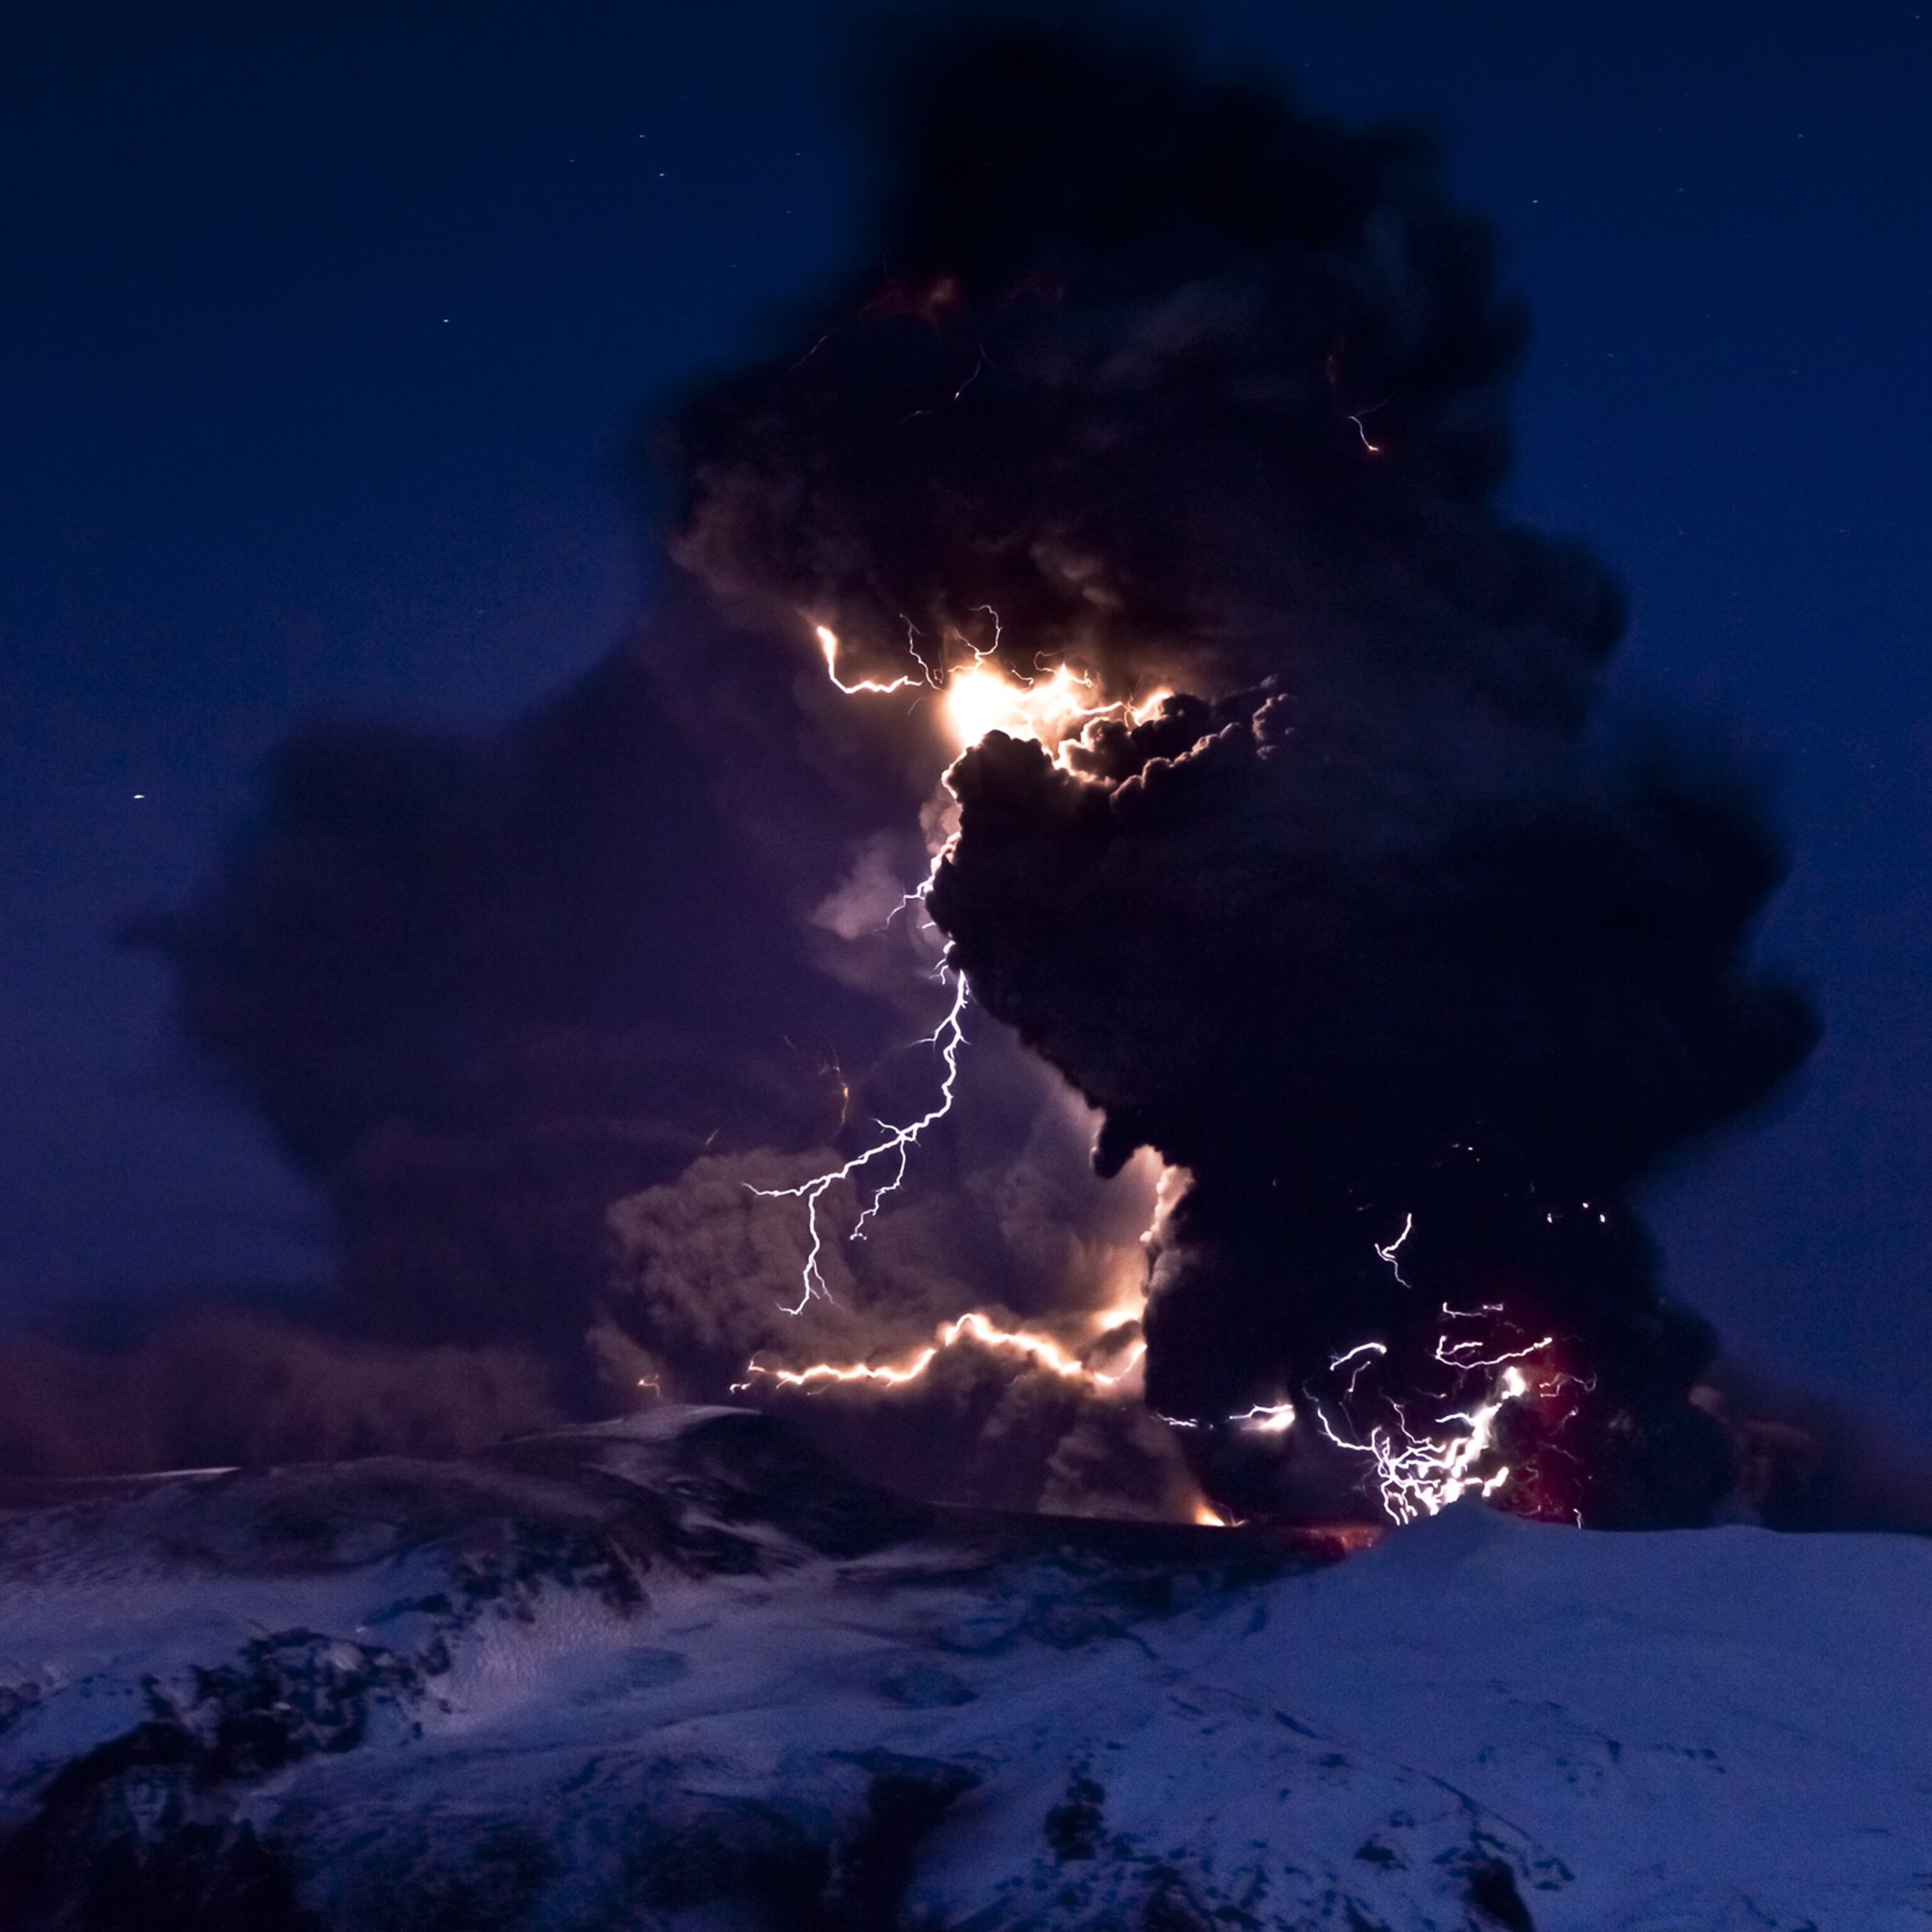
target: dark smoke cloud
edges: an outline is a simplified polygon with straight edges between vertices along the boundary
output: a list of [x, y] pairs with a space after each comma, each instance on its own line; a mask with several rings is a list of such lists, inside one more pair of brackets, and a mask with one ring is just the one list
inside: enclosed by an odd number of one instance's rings
[[[1612, 1522], [1700, 1520], [1732, 1480], [1724, 1433], [1688, 1396], [1713, 1347], [1702, 1323], [1664, 1300], [1630, 1193], [1666, 1151], [1750, 1108], [1804, 1058], [1816, 1028], [1801, 996], [1747, 966], [1748, 932], [1782, 869], [1778, 843], [1749, 783], [1660, 738], [1617, 748], [1592, 730], [1598, 674], [1622, 626], [1616, 588], [1592, 559], [1505, 520], [1495, 505], [1509, 452], [1502, 399], [1526, 336], [1522, 308], [1498, 287], [1491, 231], [1448, 200], [1428, 145], [1403, 131], [1341, 130], [1247, 85], [1204, 80], [1154, 44], [1028, 24], [943, 30], [920, 45], [893, 94], [896, 150], [873, 274], [794, 352], [699, 398], [680, 424], [692, 484], [678, 554], [728, 597], [832, 625], [869, 676], [969, 644], [1022, 679], [1056, 659], [1078, 664], [1112, 698], [1180, 688], [1147, 723], [1096, 723], [1065, 757], [994, 734], [950, 772], [960, 825], [928, 902], [979, 998], [1103, 1110], [1102, 1172], [1145, 1144], [1194, 1176], [1164, 1243], [1148, 1323], [1150, 1402], [1197, 1424], [1210, 1486], [1245, 1507], [1276, 1506], [1322, 1478], [1319, 1448], [1258, 1463], [1220, 1424], [1249, 1406], [1297, 1398], [1306, 1421], [1340, 1352], [1378, 1340], [1374, 1385], [1414, 1406], [1458, 1392], [1436, 1357], [1447, 1304], [1489, 1311], [1487, 1350], [1555, 1334], [1561, 1414], [1520, 1405], [1507, 1419], [1520, 1505]], [[1412, 1226], [1399, 1262], [1377, 1250]]]
[[[339, 1340], [303, 1339], [286, 1328], [160, 1338], [111, 1365], [67, 1354], [0, 1368], [51, 1393], [16, 1464], [214, 1460], [424, 1443], [470, 1386], [482, 1427], [679, 1395], [716, 1400], [760, 1363], [903, 1362], [968, 1308], [1084, 1348], [1142, 1263], [1149, 1157], [1110, 1182], [1083, 1165], [1096, 1118], [1103, 1172], [1148, 1145], [1192, 1176], [1156, 1241], [1147, 1364], [1150, 1411], [966, 1345], [904, 1388], [744, 1389], [904, 1486], [966, 1502], [1184, 1514], [1197, 1477], [1233, 1509], [1362, 1511], [1360, 1457], [1321, 1448], [1309, 1403], [1359, 1429], [1435, 1382], [1440, 1306], [1502, 1302], [1491, 1346], [1556, 1333], [1565, 1414], [1520, 1404], [1504, 1420], [1520, 1504], [1624, 1522], [1696, 1520], [1731, 1479], [1731, 1436], [1694, 1390], [1712, 1346], [1702, 1323], [1664, 1301], [1630, 1191], [1667, 1149], [1745, 1110], [1802, 1058], [1814, 1029], [1802, 1000], [1747, 970], [1743, 945], [1780, 861], [1754, 786], [1657, 732], [1613, 743], [1597, 694], [1623, 611], [1597, 562], [1500, 515], [1507, 387], [1527, 338], [1486, 226], [1450, 201], [1430, 144], [1405, 129], [1338, 127], [1252, 83], [1204, 76], [1182, 42], [1089, 16], [972, 12], [876, 34], [867, 87], [880, 190], [856, 262], [752, 365], [696, 389], [642, 439], [676, 565], [649, 620], [576, 686], [488, 741], [352, 725], [306, 730], [275, 754], [256, 815], [193, 899], [140, 931], [177, 968], [187, 1032], [333, 1202], [340, 1237]], [[957, 829], [930, 902], [975, 989], [959, 1100], [860, 1243], [853, 1191], [828, 1197], [833, 1300], [791, 1317], [806, 1237], [800, 1206], [749, 1192], [821, 1170], [932, 1104], [931, 1030], [946, 1009], [931, 928], [893, 910]], [[976, 652], [1017, 680], [1077, 664], [1098, 701], [1179, 694], [1138, 725], [1095, 725], [1063, 758], [994, 736], [956, 766], [935, 682]], [[232, 1384], [218, 1449], [164, 1414], [166, 1375]], [[1330, 1354], [1372, 1336], [1389, 1349], [1352, 1412], [1327, 1372]], [[1291, 1396], [1305, 1405], [1295, 1430], [1262, 1440], [1223, 1418]], [[839, 692], [812, 638], [825, 625], [847, 681], [916, 680], [889, 697]], [[428, 1420], [400, 1398], [421, 1363]]]
[[110, 1352], [45, 1340], [15, 1342], [0, 1351], [0, 1476], [77, 1478], [172, 1468], [205, 1468], [338, 1459], [382, 1452], [448, 1456], [554, 1424], [562, 1418], [544, 1366], [525, 1352], [504, 1348], [397, 1348], [334, 1338], [262, 1317], [211, 1311], [177, 1318], [139, 1344]]
[[[762, 1400], [798, 1411], [835, 1446], [935, 1496], [1031, 1505], [1179, 1508], [1193, 1491], [1157, 1428], [1131, 1413], [1096, 1423], [1078, 1392], [1018, 1372], [1012, 1357], [964, 1346], [916, 1390], [800, 1395], [742, 1382], [748, 1360], [901, 1359], [968, 1307], [1075, 1331], [1139, 1257], [1145, 1192], [1101, 1186], [1085, 1168], [1088, 1118], [1051, 1073], [981, 1021], [958, 1115], [932, 1138], [889, 1217], [844, 1259], [856, 1202], [836, 1201], [838, 1304], [792, 1322], [806, 1237], [796, 1204], [756, 1200], [746, 1184], [833, 1164], [863, 1140], [875, 1115], [907, 1118], [931, 1105], [932, 1052], [912, 1044], [945, 1007], [931, 940], [886, 916], [928, 863], [916, 808], [940, 763], [879, 758], [876, 723], [826, 756], [784, 676], [773, 688], [740, 674], [779, 661], [703, 606], [674, 596], [650, 632], [493, 740], [441, 738], [382, 725], [312, 727], [278, 748], [254, 816], [190, 902], [134, 929], [176, 965], [188, 1034], [332, 1200], [340, 1240], [332, 1340], [311, 1339], [299, 1377], [282, 1366], [300, 1332], [206, 1319], [134, 1348], [0, 1352], [0, 1373], [40, 1392], [20, 1407], [10, 1466], [42, 1474], [465, 1444], [498, 1430], [668, 1398]], [[228, 1390], [218, 1424], [164, 1392], [219, 1378]], [[1096, 1430], [1122, 1438], [1112, 1484], [1096, 1472]], [[478, 1438], [447, 1426], [466, 1375]], [[730, 701], [689, 703], [708, 675]], [[658, 669], [675, 651], [684, 683]]]
[[788, 1314], [799, 1300], [808, 1234], [802, 1210], [752, 1192], [796, 1184], [839, 1163], [832, 1148], [701, 1157], [674, 1183], [640, 1192], [612, 1208], [616, 1264], [591, 1342], [614, 1394], [646, 1387], [667, 1397], [754, 1401], [796, 1417], [854, 1467], [891, 1470], [896, 1484], [942, 1501], [1078, 1513], [1188, 1514], [1197, 1495], [1169, 1433], [1133, 1397], [1041, 1368], [1017, 1351], [965, 1336], [942, 1351], [915, 1383], [789, 1388], [760, 1369], [800, 1370], [815, 1363], [902, 1367], [916, 1361], [943, 1324], [972, 1309], [1000, 1331], [1042, 1338], [1110, 1370], [1131, 1360], [1154, 1192], [1150, 1172], [1103, 1183], [1087, 1160], [1094, 1117], [1010, 1037], [982, 1023], [970, 1050], [954, 1111], [923, 1140], [905, 1180], [860, 1241], [850, 1239], [860, 1209], [856, 1190], [842, 1185], [826, 1204], [825, 1295]]
[[342, 1292], [368, 1333], [416, 1342], [513, 1340], [576, 1358], [603, 1268], [604, 1209], [614, 1198], [674, 1175], [709, 1142], [815, 1138], [836, 1118], [838, 1047], [861, 1054], [877, 1038], [859, 1002], [809, 969], [800, 940], [710, 805], [688, 746], [668, 726], [634, 654], [616, 653], [563, 696], [493, 741], [442, 740], [378, 728], [313, 728], [282, 746], [268, 771], [262, 806], [220, 869], [186, 908], [146, 922], [140, 935], [176, 964], [188, 1033], [268, 1122], [291, 1159], [330, 1189], [342, 1236]]
[[[1663, 1151], [1755, 1102], [1810, 1043], [1805, 1012], [1786, 988], [1748, 979], [1739, 961], [1743, 926], [1776, 875], [1771, 848], [1743, 801], [1694, 773], [1651, 766], [1556, 788], [1546, 770], [1515, 800], [1442, 799], [1436, 828], [1396, 841], [1378, 825], [1311, 827], [1295, 762], [1319, 760], [1320, 714], [1282, 742], [1252, 728], [1267, 698], [1215, 708], [1176, 700], [1160, 722], [1118, 735], [1088, 777], [1055, 770], [1037, 747], [992, 738], [955, 772], [963, 827], [932, 898], [975, 988], [1106, 1110], [1103, 1163], [1146, 1141], [1196, 1177], [1176, 1214], [1148, 1317], [1150, 1400], [1166, 1412], [1210, 1420], [1287, 1394], [1320, 1392], [1333, 1357], [1371, 1339], [1388, 1346], [1374, 1380], [1408, 1396], [1439, 1385], [1442, 1305], [1504, 1311], [1476, 1330], [1495, 1348], [1554, 1334], [1569, 1370], [1593, 1386], [1564, 1393], [1555, 1458], [1534, 1456], [1534, 1418], [1522, 1417], [1515, 1453], [1534, 1460], [1547, 1506], [1616, 1522], [1699, 1520], [1729, 1486], [1724, 1438], [1688, 1399], [1712, 1348], [1702, 1324], [1659, 1298], [1652, 1252], [1628, 1204], [1631, 1190]], [[1414, 1231], [1392, 1262], [1378, 1252], [1407, 1222]]]
[[1732, 1360], [1720, 1359], [1696, 1400], [1730, 1427], [1739, 1468], [1735, 1507], [1747, 1519], [1783, 1532], [1867, 1531], [1932, 1535], [1932, 1463], [1885, 1436], [1844, 1404], [1779, 1386]]

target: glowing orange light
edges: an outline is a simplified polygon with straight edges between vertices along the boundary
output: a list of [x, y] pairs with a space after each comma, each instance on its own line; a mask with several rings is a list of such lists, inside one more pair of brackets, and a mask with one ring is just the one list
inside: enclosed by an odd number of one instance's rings
[[866, 678], [848, 682], [838, 673], [838, 637], [830, 626], [815, 622], [812, 627], [832, 685], [844, 694], [890, 694], [924, 685], [939, 690], [945, 722], [960, 752], [969, 749], [994, 730], [1056, 748], [1093, 718], [1112, 717], [1135, 723], [1145, 722], [1173, 693], [1162, 686], [1133, 701], [1096, 701], [1096, 680], [1067, 662], [1031, 679], [1017, 680], [1002, 669], [991, 651], [974, 650], [972, 658], [940, 676], [915, 655], [912, 669], [889, 681]]
[[1292, 1402], [1285, 1402], [1274, 1405], [1258, 1405], [1228, 1418], [1230, 1422], [1255, 1434], [1275, 1435], [1285, 1434], [1292, 1428], [1297, 1418]]
[[888, 694], [926, 681], [922, 674], [906, 674], [887, 683], [866, 679], [849, 684], [838, 676], [836, 664], [839, 640], [831, 629], [822, 625], [814, 626], [814, 634], [820, 646], [830, 680], [839, 691], [850, 696], [862, 694]]
[[[786, 1388], [806, 1388], [820, 1384], [872, 1383], [890, 1386], [902, 1385], [922, 1377], [941, 1352], [968, 1339], [987, 1347], [1018, 1353], [1028, 1358], [1034, 1366], [1066, 1379], [1080, 1382], [1098, 1390], [1113, 1390], [1126, 1382], [1144, 1353], [1144, 1343], [1136, 1341], [1130, 1346], [1119, 1367], [1108, 1373], [1092, 1367], [1048, 1336], [1024, 1330], [1008, 1330], [998, 1328], [982, 1313], [975, 1310], [938, 1327], [935, 1340], [898, 1365], [818, 1363], [801, 1370], [774, 1369], [754, 1360], [747, 1366], [746, 1375], [765, 1378]], [[752, 1386], [747, 1382], [734, 1385], [742, 1390]]]
[[1094, 682], [1063, 663], [1050, 674], [1025, 685], [1013, 682], [994, 667], [980, 660], [955, 672], [947, 681], [944, 704], [948, 723], [962, 749], [976, 744], [995, 729], [1017, 738], [1056, 742], [1089, 716], [1109, 708], [1092, 703]]

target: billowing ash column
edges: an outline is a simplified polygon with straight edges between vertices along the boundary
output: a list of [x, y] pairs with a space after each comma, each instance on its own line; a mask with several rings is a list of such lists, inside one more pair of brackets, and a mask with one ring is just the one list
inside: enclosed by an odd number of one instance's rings
[[1696, 1521], [1727, 1485], [1724, 1438], [1690, 1398], [1712, 1346], [1703, 1324], [1663, 1300], [1631, 1191], [1668, 1150], [1748, 1110], [1804, 1058], [1816, 1028], [1797, 993], [1750, 970], [1745, 943], [1782, 863], [1763, 806], [1747, 778], [1661, 728], [1604, 720], [1598, 684], [1623, 622], [1616, 589], [1590, 556], [1507, 520], [1496, 501], [1508, 457], [1502, 394], [1526, 339], [1521, 306], [1498, 287], [1492, 232], [1448, 199], [1428, 144], [1402, 130], [1340, 128], [1249, 83], [1208, 78], [1164, 45], [1025, 24], [929, 32], [895, 72], [886, 192], [871, 266], [784, 356], [698, 398], [680, 426], [688, 491], [679, 554], [719, 593], [837, 638], [844, 684], [995, 673], [1012, 687], [1077, 673], [1095, 712], [1078, 734], [986, 734], [951, 770], [959, 828], [928, 900], [975, 995], [1103, 1110], [1102, 1168], [1146, 1144], [1192, 1179], [1162, 1234], [1147, 1325], [1149, 1402], [1184, 1426], [1210, 1491], [1238, 1510], [1305, 1507], [1366, 1475], [1396, 1516], [1478, 1490], [1520, 1509], [1611, 1523]]

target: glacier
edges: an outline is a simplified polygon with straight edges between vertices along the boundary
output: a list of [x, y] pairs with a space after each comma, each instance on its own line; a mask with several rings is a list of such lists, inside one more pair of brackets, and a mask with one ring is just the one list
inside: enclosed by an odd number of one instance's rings
[[1750, 1527], [1617, 1534], [1519, 1520], [1473, 1502], [1380, 1538], [995, 1515], [914, 1504], [838, 1468], [791, 1425], [746, 1411], [668, 1408], [439, 1463], [399, 1460], [0, 1489], [0, 1924], [9, 1932], [334, 1932], [658, 1928], [699, 1932], [994, 1932], [1325, 1928], [1340, 1932], [1899, 1932], [1932, 1927], [1932, 1541], [1900, 1536], [1778, 1534]]

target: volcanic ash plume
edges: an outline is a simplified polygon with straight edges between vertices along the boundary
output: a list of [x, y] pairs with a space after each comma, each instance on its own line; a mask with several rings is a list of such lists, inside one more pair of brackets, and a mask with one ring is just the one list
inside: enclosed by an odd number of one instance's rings
[[[1504, 520], [1495, 501], [1508, 456], [1502, 394], [1526, 336], [1521, 308], [1498, 290], [1490, 231], [1447, 199], [1427, 144], [1402, 130], [1340, 129], [1252, 86], [1202, 78], [1169, 46], [1026, 22], [929, 31], [893, 73], [888, 190], [868, 271], [772, 360], [694, 399], [676, 428], [686, 497], [676, 555], [839, 707], [872, 707], [909, 745], [938, 740], [966, 681], [1000, 698], [954, 736], [956, 827], [925, 901], [973, 995], [1104, 1112], [1095, 1162], [1104, 1174], [1145, 1147], [1192, 1179], [1160, 1238], [1146, 1326], [1148, 1402], [1175, 1424], [1211, 1495], [1236, 1511], [1327, 1508], [1364, 1488], [1399, 1518], [1477, 1490], [1520, 1510], [1611, 1524], [1700, 1520], [1731, 1480], [1724, 1435], [1690, 1396], [1712, 1348], [1703, 1324], [1664, 1300], [1631, 1192], [1667, 1150], [1748, 1109], [1804, 1058], [1816, 1026], [1798, 994], [1749, 970], [1745, 940], [1781, 869], [1777, 843], [1750, 784], [1654, 727], [1617, 733], [1598, 720], [1598, 681], [1622, 623], [1615, 588], [1590, 557]], [[1028, 694], [1076, 692], [1048, 729]]]
[[[1702, 1323], [1664, 1300], [1632, 1192], [1666, 1151], [1746, 1111], [1802, 1060], [1816, 1029], [1802, 1000], [1748, 971], [1744, 944], [1780, 862], [1753, 786], [1664, 730], [1606, 724], [1597, 688], [1622, 624], [1615, 588], [1587, 554], [1504, 520], [1504, 390], [1526, 336], [1486, 227], [1448, 200], [1428, 144], [1402, 130], [1340, 128], [1118, 26], [978, 12], [906, 27], [874, 70], [879, 200], [851, 273], [760, 362], [694, 391], [660, 431], [674, 563], [648, 622], [574, 685], [486, 740], [316, 726], [277, 752], [256, 816], [188, 903], [142, 928], [178, 968], [188, 1031], [332, 1202], [341, 1238], [334, 1345], [192, 1328], [151, 1358], [257, 1362], [218, 1441], [145, 1398], [149, 1358], [63, 1369], [14, 1465], [95, 1467], [97, 1408], [141, 1415], [140, 1455], [172, 1460], [452, 1441], [451, 1411], [586, 1414], [671, 1396], [777, 1406], [902, 1486], [965, 1502], [1187, 1515], [1420, 1514], [1474, 1492], [1516, 1509], [1609, 1523], [1696, 1521], [1731, 1480]], [[314, 1416], [279, 1401], [290, 1382], [333, 1392]]]

